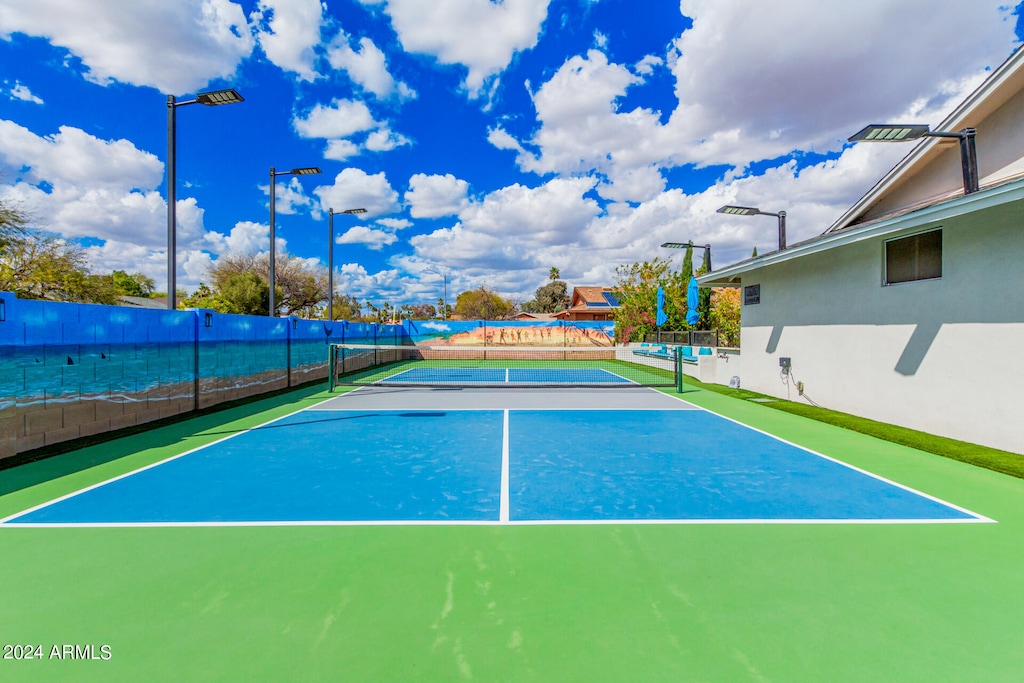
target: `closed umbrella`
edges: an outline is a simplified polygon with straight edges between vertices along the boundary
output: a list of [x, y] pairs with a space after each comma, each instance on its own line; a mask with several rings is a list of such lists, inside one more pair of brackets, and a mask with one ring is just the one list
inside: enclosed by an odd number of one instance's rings
[[659, 328], [667, 322], [668, 317], [664, 310], [665, 298], [665, 292], [662, 286], [659, 286], [657, 293], [657, 302], [656, 323]]
[[699, 288], [696, 278], [692, 277], [689, 283], [687, 291], [687, 309], [686, 320], [688, 324], [692, 326], [696, 325], [699, 321], [700, 316], [697, 308], [699, 297]]

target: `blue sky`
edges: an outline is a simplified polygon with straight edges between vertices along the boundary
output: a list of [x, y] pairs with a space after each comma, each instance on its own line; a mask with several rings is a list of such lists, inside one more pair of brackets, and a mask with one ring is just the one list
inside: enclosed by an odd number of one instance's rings
[[484, 285], [519, 300], [529, 299], [554, 265], [571, 286], [612, 284], [616, 265], [679, 253], [658, 249], [663, 241], [711, 243], [717, 267], [775, 247], [775, 223], [770, 217], [728, 218], [714, 211], [729, 202], [788, 212], [789, 243], [821, 234], [910, 148], [899, 145], [846, 145], [844, 139], [867, 123], [893, 121], [937, 123], [1020, 44], [1018, 8], [987, 0], [915, 0], [862, 0], [854, 4], [787, 0], [344, 0], [89, 0], [0, 0], [0, 196], [30, 211], [34, 225], [83, 240], [95, 271], [142, 271], [163, 288], [166, 281], [166, 95], [186, 99], [203, 90], [235, 86], [246, 99], [241, 105], [177, 108], [178, 287], [194, 290], [217, 258], [232, 251], [266, 251], [269, 245], [268, 170], [319, 165], [323, 175], [277, 178], [277, 250], [327, 265], [327, 210], [366, 207], [366, 215], [335, 219], [335, 281], [341, 291], [378, 304], [435, 302], [442, 289], [434, 268], [450, 272], [449, 294]]

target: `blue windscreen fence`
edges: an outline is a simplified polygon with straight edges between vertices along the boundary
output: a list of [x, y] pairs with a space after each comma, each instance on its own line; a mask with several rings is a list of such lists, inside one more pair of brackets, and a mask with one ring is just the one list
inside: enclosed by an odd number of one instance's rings
[[235, 400], [327, 378], [327, 343], [387, 345], [429, 344], [474, 345], [612, 346], [613, 323], [557, 321], [406, 321], [397, 325], [223, 314], [204, 309], [177, 311], [19, 299], [12, 294], [0, 292], [0, 459], [48, 445], [125, 428]]
[[369, 343], [409, 343], [406, 326], [318, 321], [222, 314], [202, 309], [175, 311], [17, 299], [13, 294], [0, 293], [0, 459], [47, 445], [124, 428], [242, 398], [326, 378], [327, 340], [343, 338]]

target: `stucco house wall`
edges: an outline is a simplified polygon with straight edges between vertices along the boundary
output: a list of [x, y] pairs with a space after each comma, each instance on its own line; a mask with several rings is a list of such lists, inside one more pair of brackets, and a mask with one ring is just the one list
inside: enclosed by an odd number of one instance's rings
[[[760, 304], [742, 307], [742, 387], [770, 395], [795, 400], [809, 400], [828, 408], [1024, 454], [1024, 273], [1024, 198], [927, 224], [908, 219], [906, 228], [744, 272], [742, 285], [760, 284]], [[943, 230], [942, 278], [883, 286], [884, 241], [939, 227]], [[780, 373], [779, 358], [792, 358], [792, 370], [788, 377]], [[795, 382], [803, 382], [805, 398], [800, 397]]]

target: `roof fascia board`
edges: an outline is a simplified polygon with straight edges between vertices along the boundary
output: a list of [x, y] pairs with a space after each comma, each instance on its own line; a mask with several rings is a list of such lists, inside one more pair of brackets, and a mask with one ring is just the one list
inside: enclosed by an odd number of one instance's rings
[[861, 241], [908, 229], [913, 229], [927, 224], [994, 207], [1010, 202], [1024, 199], [1024, 180], [1022, 180], [957, 198], [903, 215], [825, 235], [782, 251], [778, 251], [729, 267], [722, 268], [697, 278], [700, 285], [707, 286], [724, 278], [729, 278], [757, 269]]

